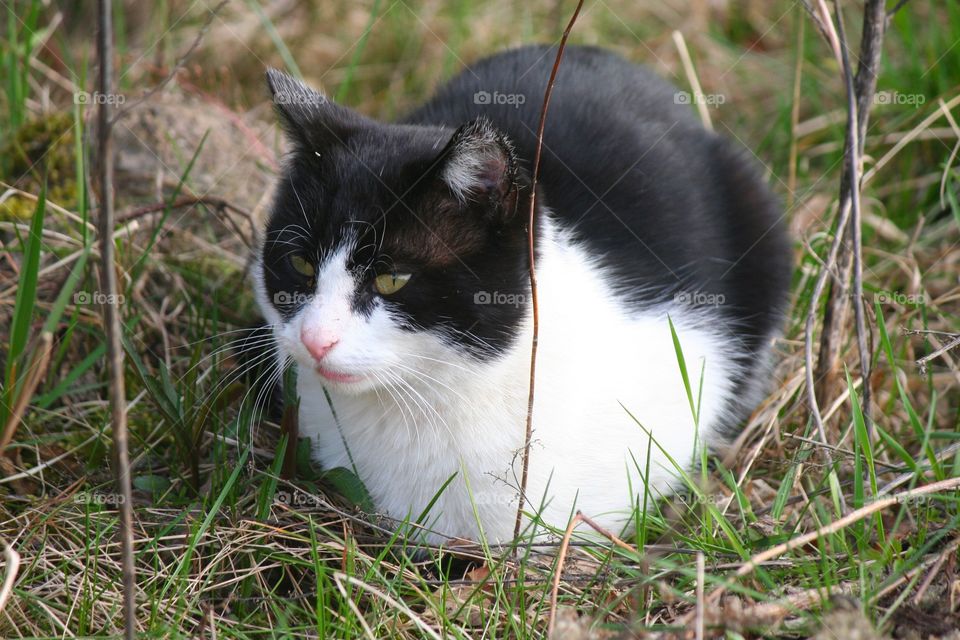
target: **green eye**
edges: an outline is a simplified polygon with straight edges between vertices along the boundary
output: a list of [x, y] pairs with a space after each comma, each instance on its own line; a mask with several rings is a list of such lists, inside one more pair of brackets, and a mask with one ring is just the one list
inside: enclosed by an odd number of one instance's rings
[[377, 292], [383, 295], [389, 295], [394, 293], [404, 287], [411, 278], [411, 274], [407, 273], [389, 273], [380, 275], [375, 279], [374, 284]]
[[290, 260], [292, 266], [298, 273], [308, 278], [313, 278], [315, 274], [315, 269], [314, 265], [302, 256], [298, 255], [293, 255]]

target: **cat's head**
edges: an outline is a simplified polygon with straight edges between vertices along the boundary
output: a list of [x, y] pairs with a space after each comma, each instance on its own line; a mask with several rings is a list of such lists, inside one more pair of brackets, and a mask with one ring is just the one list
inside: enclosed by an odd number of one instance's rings
[[267, 80], [291, 150], [279, 179], [273, 209], [262, 238], [254, 271], [257, 298], [283, 353], [323, 376], [330, 386], [346, 391], [361, 391], [389, 383], [393, 376], [415, 376], [444, 366], [434, 361], [459, 362], [497, 358], [510, 346], [527, 314], [527, 228], [530, 182], [509, 141], [485, 119], [465, 123], [457, 129], [379, 123], [335, 103], [295, 79], [271, 70]]

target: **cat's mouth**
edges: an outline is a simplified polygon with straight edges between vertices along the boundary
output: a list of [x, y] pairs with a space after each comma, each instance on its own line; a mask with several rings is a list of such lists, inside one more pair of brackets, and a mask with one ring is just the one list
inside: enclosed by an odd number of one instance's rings
[[326, 379], [336, 383], [347, 384], [360, 382], [364, 380], [363, 376], [346, 373], [329, 369], [317, 364], [314, 368], [316, 372]]

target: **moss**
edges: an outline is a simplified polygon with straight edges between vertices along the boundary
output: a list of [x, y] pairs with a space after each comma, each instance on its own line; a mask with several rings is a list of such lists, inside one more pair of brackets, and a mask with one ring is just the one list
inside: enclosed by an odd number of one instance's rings
[[[0, 148], [0, 156], [3, 160], [3, 181], [26, 192], [36, 194], [40, 192], [45, 177], [47, 181], [49, 199], [69, 209], [77, 208], [75, 137], [73, 113], [59, 112], [33, 119], [23, 124]], [[0, 204], [0, 220], [7, 221], [29, 219], [35, 208], [35, 202], [26, 198], [14, 196]]]

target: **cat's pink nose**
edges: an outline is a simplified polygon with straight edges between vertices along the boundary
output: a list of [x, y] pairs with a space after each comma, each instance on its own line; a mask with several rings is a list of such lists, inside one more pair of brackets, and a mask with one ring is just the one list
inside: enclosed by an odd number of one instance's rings
[[318, 361], [322, 360], [326, 355], [339, 341], [339, 337], [331, 335], [330, 333], [323, 331], [308, 331], [305, 327], [301, 331], [301, 340], [304, 345], [313, 358]]

